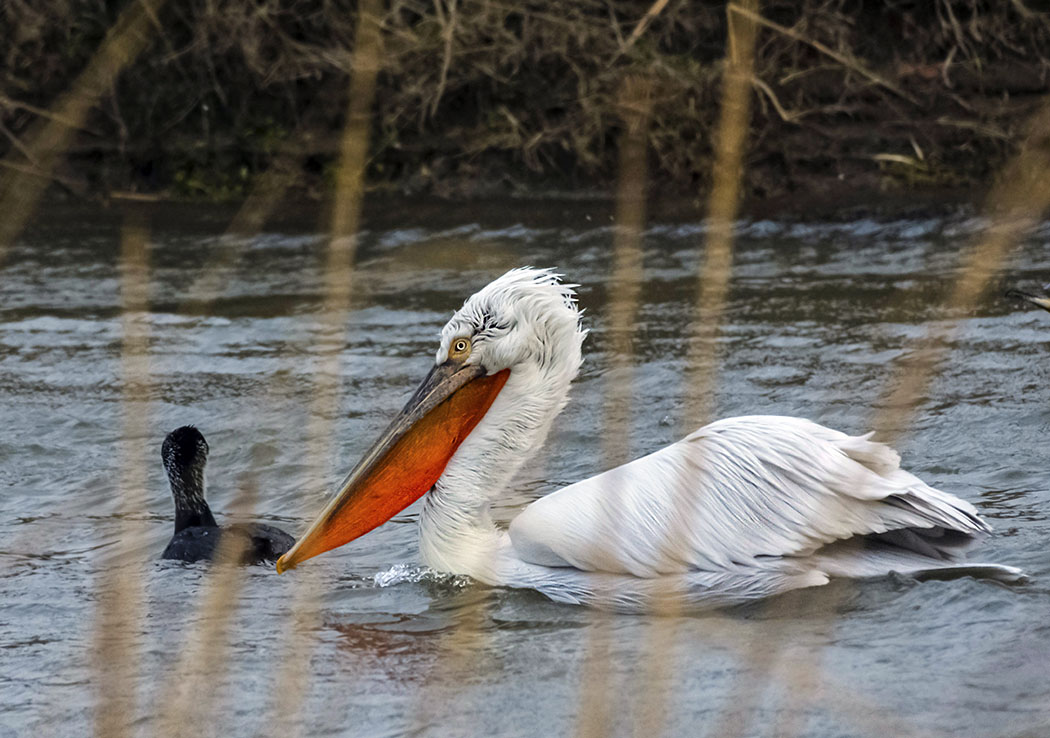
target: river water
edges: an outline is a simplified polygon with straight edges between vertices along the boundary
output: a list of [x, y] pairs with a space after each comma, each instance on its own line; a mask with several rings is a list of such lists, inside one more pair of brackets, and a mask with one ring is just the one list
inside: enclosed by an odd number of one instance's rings
[[[120, 219], [111, 213], [56, 206], [42, 212], [0, 269], [0, 735], [90, 735], [98, 702], [94, 620], [101, 572], [116, 563], [117, 539], [128, 526], [139, 532], [145, 603], [136, 621], [138, 730], [147, 736], [179, 680], [176, 665], [184, 643], [200, 630], [209, 569], [157, 560], [171, 531], [172, 504], [158, 456], [163, 435], [178, 424], [195, 423], [210, 440], [209, 499], [222, 520], [243, 472], [254, 464], [259, 485], [257, 518], [300, 533], [336, 483], [403, 403], [432, 360], [436, 333], [464, 298], [513, 265], [557, 266], [578, 288], [589, 334], [581, 376], [542, 456], [528, 466], [497, 513], [505, 521], [528, 499], [602, 470], [603, 397], [611, 377], [607, 323], [613, 233], [605, 208], [577, 203], [520, 204], [506, 208], [427, 208], [387, 202], [373, 212], [360, 246], [340, 371], [341, 399], [325, 407], [313, 403], [325, 240], [311, 225], [292, 221], [250, 239], [221, 236], [227, 212], [181, 208], [151, 214], [150, 386], [130, 407], [147, 414], [149, 451], [144, 509], [124, 519], [118, 514], [125, 391], [121, 380]], [[525, 592], [501, 591], [430, 575], [418, 567], [414, 506], [377, 531], [286, 576], [251, 567], [229, 609], [230, 631], [207, 690], [215, 715], [186, 714], [194, 735], [256, 736], [276, 732], [282, 667], [302, 663], [301, 735], [566, 735], [585, 725], [620, 735], [1039, 736], [1050, 734], [1050, 374], [1050, 315], [1008, 301], [997, 288], [961, 325], [944, 369], [898, 443], [906, 467], [930, 483], [972, 501], [996, 528], [977, 558], [1023, 567], [1032, 579], [1017, 587], [970, 579], [919, 583], [901, 577], [808, 590], [761, 604], [673, 619], [596, 615]], [[924, 331], [958, 275], [959, 254], [982, 225], [971, 213], [958, 211], [939, 216], [845, 218], [821, 222], [749, 221], [740, 228], [723, 336], [716, 413], [800, 415], [853, 434], [866, 431], [895, 363]], [[681, 433], [688, 327], [693, 311], [703, 229], [694, 222], [651, 224], [644, 237], [644, 275], [635, 342], [631, 453], [642, 455], [676, 439]], [[1001, 284], [1035, 286], [1050, 278], [1050, 226], [1030, 236], [1011, 259]], [[234, 265], [217, 299], [186, 308], [183, 296], [219, 260]], [[320, 469], [308, 460], [309, 428], [319, 419], [332, 425], [331, 447]], [[289, 637], [296, 612], [310, 612], [304, 581], [321, 591], [319, 611], [300, 640]]]

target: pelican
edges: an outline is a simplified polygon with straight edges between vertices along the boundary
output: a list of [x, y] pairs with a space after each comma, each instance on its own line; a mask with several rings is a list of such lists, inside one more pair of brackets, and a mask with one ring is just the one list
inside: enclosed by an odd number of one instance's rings
[[962, 562], [962, 552], [991, 531], [970, 503], [929, 486], [900, 467], [898, 453], [866, 436], [850, 436], [797, 417], [751, 416], [719, 420], [652, 454], [548, 494], [527, 506], [503, 530], [494, 523], [489, 508], [544, 441], [563, 406], [582, 361], [583, 331], [574, 289], [552, 270], [520, 268], [501, 276], [468, 299], [443, 328], [432, 368], [406, 405], [340, 485], [339, 490], [293, 548], [276, 562], [279, 573], [364, 535], [426, 494], [419, 519], [419, 546], [423, 563], [436, 571], [468, 576], [487, 585], [534, 589], [559, 602], [644, 612], [659, 595], [685, 606], [724, 605], [823, 584], [836, 577], [871, 577], [896, 572], [944, 577], [975, 575], [1013, 581], [1022, 576], [1018, 568]]

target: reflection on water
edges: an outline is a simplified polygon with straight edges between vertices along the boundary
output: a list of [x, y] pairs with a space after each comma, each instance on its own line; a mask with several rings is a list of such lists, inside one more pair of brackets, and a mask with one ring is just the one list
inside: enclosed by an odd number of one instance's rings
[[[513, 265], [556, 266], [578, 284], [589, 333], [583, 370], [545, 453], [528, 468], [497, 513], [506, 520], [530, 498], [599, 471], [602, 396], [610, 373], [606, 324], [612, 234], [606, 215], [577, 204], [489, 212], [420, 210], [408, 205], [378, 215], [363, 240], [341, 366], [342, 404], [323, 409], [337, 428], [327, 476], [310, 471], [305, 455], [315, 354], [311, 344], [322, 299], [323, 236], [289, 227], [247, 240], [219, 236], [224, 222], [215, 213], [154, 218], [150, 326], [153, 382], [145, 403], [158, 456], [149, 470], [148, 508], [131, 521], [146, 532], [141, 557], [155, 561], [171, 532], [171, 503], [159, 459], [159, 441], [174, 426], [194, 422], [210, 439], [210, 496], [218, 514], [228, 507], [239, 472], [260, 455], [261, 519], [301, 531], [330, 489], [396, 411], [426, 370], [440, 326], [470, 293]], [[902, 578], [803, 593], [763, 605], [683, 619], [678, 625], [668, 723], [673, 734], [691, 734], [731, 709], [733, 685], [746, 670], [739, 648], [772, 631], [797, 654], [818, 652], [825, 683], [849, 686], [860, 702], [844, 705], [829, 691], [803, 712], [806, 736], [870, 735], [870, 716], [884, 710], [932, 735], [1013, 736], [1050, 724], [1048, 553], [1050, 386], [1050, 317], [992, 295], [964, 322], [950, 359], [901, 447], [908, 467], [930, 482], [975, 502], [998, 529], [981, 557], [1026, 568], [1034, 579], [1021, 589], [974, 581], [913, 583]], [[113, 562], [121, 409], [118, 270], [119, 221], [103, 214], [64, 210], [43, 216], [7, 258], [0, 283], [0, 483], [0, 688], [0, 733], [79, 734], [92, 716], [91, 628], [97, 571]], [[560, 735], [574, 730], [583, 654], [592, 630], [588, 613], [524, 592], [492, 591], [449, 578], [419, 576], [413, 508], [372, 534], [314, 562], [325, 588], [306, 710], [308, 735], [396, 735], [414, 728], [433, 735]], [[804, 416], [848, 432], [865, 431], [894, 360], [921, 334], [955, 275], [958, 250], [981, 225], [963, 214], [943, 217], [815, 223], [760, 221], [743, 224], [727, 311], [718, 415], [768, 413]], [[631, 452], [637, 456], [675, 439], [683, 403], [686, 323], [692, 313], [701, 227], [679, 223], [654, 225], [645, 235], [645, 274], [636, 334]], [[227, 682], [216, 687], [230, 735], [256, 735], [265, 724], [295, 580], [258, 567], [248, 573], [234, 619]], [[144, 717], [152, 714], [184, 638], [193, 631], [205, 568], [156, 560], [148, 569], [142, 685]], [[609, 682], [622, 691], [616, 724], [630, 727], [646, 641], [646, 618], [613, 618]], [[1010, 266], [1011, 281], [1032, 284], [1050, 278], [1049, 226], [1028, 240]], [[233, 265], [216, 300], [186, 306], [186, 292], [217, 257]], [[748, 724], [769, 735], [790, 689], [773, 676]]]

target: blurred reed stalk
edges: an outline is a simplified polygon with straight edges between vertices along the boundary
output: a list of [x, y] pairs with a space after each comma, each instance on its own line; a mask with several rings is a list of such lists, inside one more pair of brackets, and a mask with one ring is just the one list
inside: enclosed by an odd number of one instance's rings
[[[733, 230], [741, 199], [745, 149], [750, 123], [751, 93], [757, 26], [750, 18], [734, 15], [735, 2], [727, 6], [728, 36], [711, 192], [709, 196], [704, 255], [700, 270], [698, 303], [689, 344], [686, 392], [683, 422], [689, 432], [709, 421], [712, 415], [719, 360], [717, 340], [727, 299], [732, 258]], [[754, 14], [758, 8], [758, 0], [742, 0], [741, 6]]]
[[614, 219], [616, 225], [613, 244], [613, 272], [609, 287], [609, 360], [611, 380], [606, 383], [605, 418], [602, 437], [603, 453], [607, 464], [618, 465], [628, 461], [630, 421], [632, 401], [634, 369], [633, 344], [641, 285], [644, 278], [642, 240], [646, 216], [647, 148], [648, 130], [653, 108], [653, 84], [645, 77], [632, 76], [625, 79], [619, 98], [619, 113], [624, 125], [620, 138], [619, 176]]
[[[602, 447], [606, 469], [626, 463], [628, 455], [634, 369], [633, 342], [643, 271], [642, 236], [646, 219], [647, 143], [653, 103], [652, 81], [644, 77], [626, 77], [621, 88], [618, 107], [623, 124], [620, 140], [619, 179], [616, 200], [613, 273], [609, 283], [609, 368], [605, 385], [605, 417], [602, 427]], [[598, 738], [611, 734], [614, 706], [623, 703], [613, 699], [612, 671], [609, 667], [611, 640], [611, 615], [603, 609], [594, 609], [582, 670], [580, 702], [577, 718], [577, 734], [584, 738]], [[613, 504], [603, 508], [610, 517], [621, 506]], [[611, 519], [607, 524], [609, 530], [620, 529]], [[611, 489], [606, 494], [619, 495], [623, 490]]]
[[[244, 554], [244, 540], [229, 537], [220, 544], [206, 591], [197, 614], [197, 626], [186, 639], [174, 677], [162, 692], [172, 697], [161, 706], [158, 728], [160, 734], [169, 736], [196, 735], [209, 732], [221, 718], [217, 713], [219, 690], [230, 645], [230, 623], [237, 610], [237, 600], [243, 581], [234, 563]], [[202, 315], [207, 313], [232, 278], [238, 262], [286, 193], [299, 155], [289, 150], [278, 155], [268, 170], [257, 177], [249, 194], [227, 226], [226, 235], [237, 238], [233, 243], [225, 242], [202, 268], [180, 301], [179, 311], [184, 314]], [[253, 455], [253, 467], [243, 478], [231, 509], [236, 514], [250, 514], [257, 498], [257, 480], [254, 470], [262, 463]]]
[[[21, 232], [36, 208], [46, 188], [55, 178], [55, 169], [67, 150], [77, 129], [83, 126], [88, 114], [102, 96], [111, 90], [120, 72], [135, 60], [149, 42], [151, 26], [158, 25], [157, 14], [164, 5], [166, 0], [133, 0], [121, 13], [90, 61], [65, 94], [52, 106], [51, 115], [41, 118], [22, 145], [13, 148], [4, 161], [8, 174], [0, 187], [0, 262], [4, 259], [8, 249]], [[18, 164], [16, 150], [29, 161], [29, 168]]]
[[[160, 692], [162, 700], [156, 730], [158, 735], [174, 738], [193, 738], [216, 733], [216, 727], [221, 725], [220, 700], [225, 685], [224, 678], [230, 661], [231, 631], [232, 620], [238, 611], [239, 597], [246, 574], [239, 563], [246, 551], [249, 540], [244, 536], [226, 534], [221, 538], [209, 570], [200, 603], [195, 615], [195, 626], [188, 633], [173, 672]], [[256, 450], [253, 454], [253, 464], [241, 479], [229, 510], [236, 516], [248, 516], [253, 512], [258, 495], [257, 474], [254, 469], [260, 464]]]
[[[340, 363], [352, 297], [352, 277], [361, 217], [371, 118], [376, 79], [382, 60], [382, 40], [380, 24], [382, 5], [378, 0], [363, 0], [359, 4], [345, 126], [342, 137], [330, 223], [331, 238], [328, 245], [324, 277], [324, 297], [316, 341], [317, 361], [314, 402], [310, 414], [307, 455], [316, 476], [327, 477], [335, 426], [334, 419], [339, 403]], [[311, 636], [320, 619], [320, 589], [316, 573], [306, 572], [300, 578], [293, 604], [293, 622], [287, 625], [287, 650], [276, 684], [272, 735], [282, 737], [304, 734], [301, 711], [309, 681], [309, 665], [312, 652]]]
[[245, 252], [253, 237], [258, 235], [267, 219], [276, 208], [287, 191], [298, 156], [289, 150], [277, 156], [269, 170], [258, 176], [249, 194], [227, 226], [226, 235], [237, 238], [231, 243], [225, 242], [202, 268], [180, 302], [180, 312], [186, 314], [205, 315], [232, 277], [238, 262]]
[[[719, 147], [709, 211], [707, 247], [701, 275], [700, 310], [695, 322], [689, 366], [697, 371], [690, 385], [694, 394], [687, 419], [698, 419], [691, 425], [700, 426], [711, 419], [718, 361], [717, 333], [726, 301], [731, 258], [733, 223], [737, 215], [743, 169], [743, 150], [750, 121], [749, 108], [755, 45], [758, 25], [770, 25], [760, 16], [757, 0], [744, 0], [727, 6], [729, 61], [724, 87], [719, 132]], [[709, 735], [729, 738], [748, 735], [750, 719], [773, 676], [787, 634], [788, 612], [781, 617], [767, 622], [761, 630], [755, 629], [753, 639], [748, 644], [735, 643], [741, 656], [730, 692], [731, 702], [711, 729]], [[786, 707], [778, 717], [777, 735], [792, 735], [807, 700], [820, 689], [819, 656], [817, 651], [810, 659], [798, 658], [780, 675], [792, 709]], [[673, 628], [663, 625], [653, 629], [662, 642], [654, 645], [652, 651], [657, 654], [673, 644]], [[828, 621], [836, 615], [839, 597], [825, 610]], [[803, 662], [812, 668], [799, 668]], [[839, 588], [842, 597], [847, 589]], [[772, 606], [782, 607], [778, 600]]]
[[895, 382], [888, 388], [874, 426], [881, 437], [893, 437], [904, 431], [918, 405], [926, 399], [930, 385], [951, 348], [960, 320], [978, 305], [995, 275], [1017, 242], [1045, 215], [1050, 204], [1050, 96], [1029, 120], [1019, 151], [999, 175], [985, 203], [985, 211], [989, 224], [980, 239], [964, 254], [958, 277], [943, 308], [943, 319], [930, 324], [926, 333], [897, 366]]
[[[727, 8], [727, 44], [711, 191], [709, 196], [705, 247], [699, 277], [698, 303], [689, 343], [686, 375], [683, 422], [688, 433], [707, 422], [712, 412], [719, 360], [717, 338], [727, 298], [732, 260], [733, 229], [740, 203], [746, 141], [750, 125], [750, 102], [757, 27], [752, 21], [735, 17]], [[650, 624], [642, 657], [642, 689], [638, 698], [634, 727], [635, 736], [661, 735], [665, 730], [669, 702], [673, 695], [673, 667], [675, 659], [676, 616], [681, 612], [681, 586], [668, 577], [661, 581], [651, 604], [658, 616]], [[684, 509], [671, 520], [682, 521], [668, 532], [669, 545], [685, 537], [681, 526], [689, 518]], [[757, 11], [757, 0], [743, 0], [746, 7]], [[689, 500], [679, 498], [673, 502], [683, 509]]]
[[138, 704], [137, 676], [141, 667], [138, 635], [143, 608], [145, 564], [139, 558], [144, 548], [145, 530], [139, 518], [145, 509], [148, 420], [147, 410], [150, 390], [148, 298], [149, 275], [148, 258], [149, 238], [145, 223], [129, 217], [122, 231], [120, 266], [122, 347], [121, 352], [122, 412], [122, 436], [119, 449], [120, 475], [117, 536], [113, 560], [105, 564], [97, 579], [98, 601], [94, 640], [94, 664], [99, 692], [95, 718], [95, 735], [106, 738], [130, 736]]

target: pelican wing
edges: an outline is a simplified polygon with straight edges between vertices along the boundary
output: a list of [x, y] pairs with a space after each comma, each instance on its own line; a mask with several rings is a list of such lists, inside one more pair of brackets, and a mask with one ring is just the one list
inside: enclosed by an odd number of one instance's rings
[[844, 573], [870, 565], [871, 553], [855, 545], [865, 537], [885, 550], [928, 563], [955, 561], [959, 553], [990, 530], [969, 503], [931, 487], [899, 467], [899, 455], [887, 446], [869, 440], [871, 434], [851, 437], [803, 419], [771, 416], [750, 416], [717, 421], [652, 454], [550, 494], [527, 507], [510, 525], [511, 542], [520, 559], [535, 564], [648, 577], [691, 571], [719, 571], [800, 564], [815, 561]]

